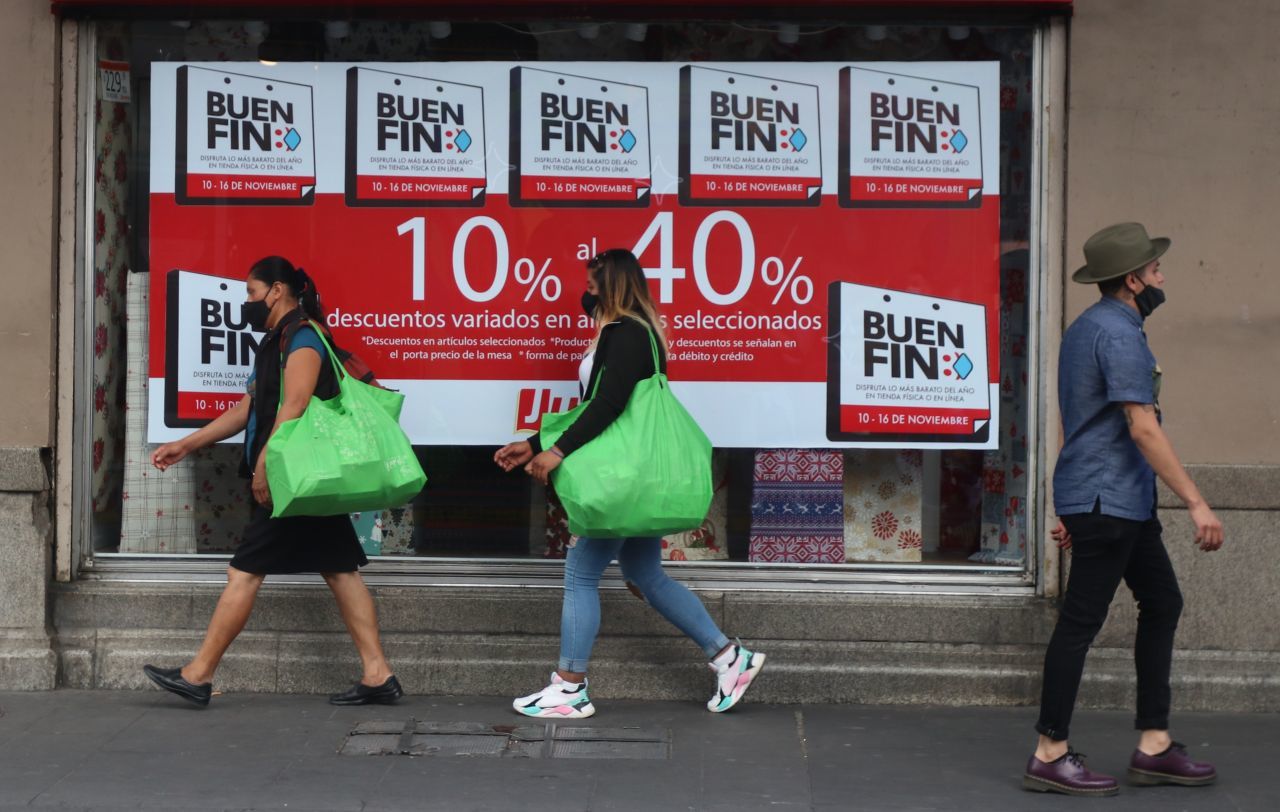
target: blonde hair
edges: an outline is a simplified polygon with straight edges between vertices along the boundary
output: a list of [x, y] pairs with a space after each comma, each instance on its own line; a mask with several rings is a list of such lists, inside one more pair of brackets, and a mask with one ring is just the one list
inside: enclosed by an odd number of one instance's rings
[[633, 253], [625, 249], [616, 248], [603, 251], [588, 261], [587, 266], [597, 285], [599, 301], [594, 315], [598, 326], [596, 341], [599, 336], [599, 330], [604, 325], [625, 317], [631, 317], [644, 323], [652, 329], [665, 356], [668, 345], [657, 308], [650, 294], [645, 274], [638, 260]]

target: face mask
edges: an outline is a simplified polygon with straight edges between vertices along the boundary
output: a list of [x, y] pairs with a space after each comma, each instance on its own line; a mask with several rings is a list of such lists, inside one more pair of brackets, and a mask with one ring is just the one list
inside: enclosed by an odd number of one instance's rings
[[589, 316], [594, 317], [597, 308], [599, 304], [599, 296], [588, 291], [584, 291], [581, 298], [581, 302], [584, 312]]
[[246, 323], [254, 332], [266, 332], [266, 325], [271, 309], [264, 299], [242, 302], [241, 322]]
[[1142, 291], [1134, 296], [1134, 301], [1136, 306], [1143, 319], [1147, 317], [1166, 300], [1166, 293], [1161, 289], [1147, 284]]

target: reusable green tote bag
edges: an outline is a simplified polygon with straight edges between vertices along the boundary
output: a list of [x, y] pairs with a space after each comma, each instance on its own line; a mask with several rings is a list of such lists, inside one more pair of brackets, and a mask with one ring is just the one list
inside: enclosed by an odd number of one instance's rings
[[[553, 486], [566, 511], [570, 533], [581, 536], [605, 538], [662, 536], [698, 527], [705, 519], [712, 499], [711, 442], [669, 389], [668, 377], [661, 373], [656, 338], [649, 332], [656, 374], [638, 383], [622, 413], [599, 435], [566, 457], [552, 473]], [[595, 396], [595, 388], [587, 400], [568, 412], [544, 414], [540, 434], [542, 448], [550, 448]]]
[[333, 515], [403, 506], [420, 491], [427, 481], [409, 440], [398, 424], [404, 395], [361, 382], [347, 374], [319, 326], [310, 322], [323, 342], [338, 379], [339, 393], [327, 401], [313, 396], [302, 416], [282, 424], [266, 445], [266, 469], [273, 505], [272, 518], [305, 515]]

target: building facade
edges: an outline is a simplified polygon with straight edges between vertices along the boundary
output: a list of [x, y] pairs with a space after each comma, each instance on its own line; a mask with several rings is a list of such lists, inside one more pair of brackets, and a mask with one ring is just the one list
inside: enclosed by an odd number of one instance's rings
[[[4, 201], [6, 394], [0, 401], [0, 688], [142, 688], [141, 663], [189, 657], [214, 604], [246, 507], [236, 445], [211, 449], [163, 476], [147, 465], [148, 448], [209, 416], [182, 390], [181, 292], [237, 280], [260, 253], [290, 253], [319, 280], [338, 339], [358, 344], [408, 394], [406, 423], [431, 481], [411, 505], [358, 518], [389, 656], [410, 691], [512, 694], [537, 681], [556, 652], [560, 562], [569, 532], [553, 495], [491, 466], [492, 448], [519, 434], [525, 404], [537, 412], [546, 375], [505, 374], [531, 382], [511, 427], [436, 412], [439, 397], [491, 392], [459, 371], [414, 377], [381, 348], [418, 335], [341, 319], [350, 310], [404, 313], [437, 296], [436, 243], [452, 240], [452, 282], [468, 302], [511, 299], [548, 319], [577, 294], [575, 249], [627, 238], [658, 279], [682, 265], [671, 307], [675, 389], [711, 427], [716, 496], [701, 528], [666, 538], [672, 572], [697, 590], [722, 628], [769, 651], [774, 667], [758, 689], [764, 701], [1031, 703], [1069, 560], [1048, 541], [1056, 437], [1056, 352], [1063, 328], [1097, 293], [1068, 281], [1085, 238], [1102, 225], [1133, 218], [1175, 241], [1164, 263], [1170, 300], [1148, 331], [1164, 372], [1165, 427], [1228, 532], [1221, 553], [1198, 553], [1177, 499], [1161, 491], [1166, 540], [1188, 600], [1178, 638], [1176, 702], [1181, 708], [1273, 710], [1280, 706], [1278, 604], [1267, 529], [1280, 507], [1277, 384], [1260, 371], [1276, 345], [1277, 309], [1263, 265], [1269, 190], [1280, 167], [1265, 145], [1276, 56], [1265, 33], [1280, 14], [1253, 4], [1055, 2], [803, 3], [778, 11], [767, 5], [598, 4], [600, 17], [583, 18], [577, 5], [494, 3], [479, 13], [454, 3], [191, 5], [178, 20], [146, 3], [21, 2], [5, 24], [6, 116], [0, 135], [10, 154]], [[791, 403], [802, 413], [836, 332], [717, 377], [697, 372], [702, 351], [757, 312], [834, 320], [845, 311], [825, 307], [826, 281], [929, 296], [935, 311], [954, 302], [984, 303], [986, 341], [964, 349], [990, 373], [984, 438], [954, 444], [903, 431], [886, 442], [840, 426], [812, 441], [784, 420]], [[621, 124], [653, 140], [643, 187], [673, 192], [639, 213], [590, 203], [540, 200], [527, 137], [491, 123], [545, 75], [648, 89], [645, 130], [632, 117]], [[370, 201], [385, 165], [363, 184], [350, 152], [325, 153], [338, 100], [357, 105], [362, 81], [393, 75], [466, 94], [483, 87], [490, 127], [461, 121], [451, 147], [465, 153], [479, 136], [487, 159], [463, 203]], [[193, 172], [181, 94], [200, 80], [305, 85], [316, 146], [288, 146], [308, 208], [214, 193], [216, 160]], [[697, 149], [688, 125], [664, 147], [664, 118], [696, 119], [696, 86], [724, 78], [790, 98], [754, 120], [806, 130], [788, 148], [822, 156], [811, 203], [696, 197]], [[860, 175], [835, 110], [868, 75], [913, 88], [916, 125], [950, 124], [968, 135], [950, 147], [986, 162], [953, 161], [977, 205], [880, 206], [836, 185]], [[220, 690], [324, 692], [346, 682], [351, 653], [340, 619], [318, 577], [270, 577], [253, 618], [219, 673]], [[695, 652], [613, 580], [592, 675], [601, 697], [697, 697], [703, 676]], [[1122, 589], [1086, 672], [1085, 703], [1129, 706], [1134, 602]], [[503, 338], [510, 347], [548, 339], [499, 323], [438, 334]], [[577, 217], [599, 233], [550, 248]], [[242, 341], [228, 309], [216, 351]], [[423, 266], [391, 270], [410, 256], [421, 235]], [[981, 124], [949, 119], [971, 99]], [[811, 88], [825, 124], [800, 111]], [[707, 161], [703, 192], [727, 177]], [[904, 96], [892, 115], [912, 134]], [[333, 222], [353, 231], [344, 241], [323, 233]], [[206, 351], [192, 374], [213, 378]], [[752, 416], [757, 397], [779, 418]], [[680, 301], [697, 281], [698, 310]], [[455, 347], [438, 339], [440, 369]]]

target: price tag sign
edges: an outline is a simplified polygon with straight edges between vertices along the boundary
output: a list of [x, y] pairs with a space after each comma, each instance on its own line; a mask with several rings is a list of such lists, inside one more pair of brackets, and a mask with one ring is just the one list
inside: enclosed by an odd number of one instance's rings
[[130, 68], [127, 62], [100, 60], [98, 64], [99, 84], [99, 98], [104, 101], [119, 103], [129, 103], [131, 99], [130, 92]]

